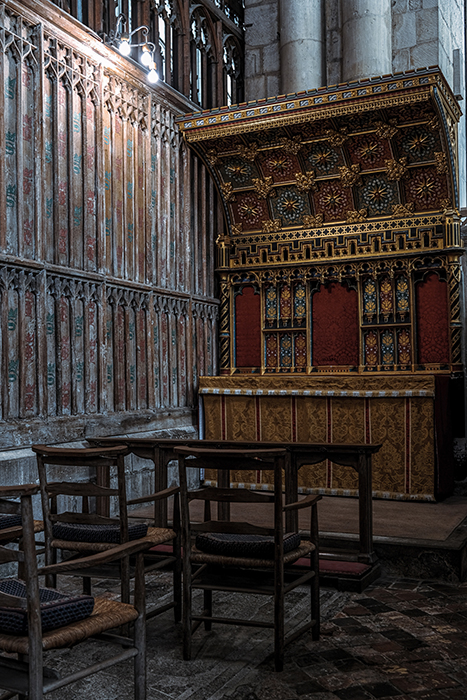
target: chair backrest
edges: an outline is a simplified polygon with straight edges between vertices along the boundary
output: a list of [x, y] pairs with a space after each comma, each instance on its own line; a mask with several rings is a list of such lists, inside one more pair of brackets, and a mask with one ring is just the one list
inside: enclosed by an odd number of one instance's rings
[[[282, 490], [286, 449], [219, 449], [179, 447], [174, 449], [179, 461], [182, 522], [184, 538], [184, 547], [188, 547], [192, 533], [207, 532], [273, 536], [277, 546], [282, 550], [284, 533], [283, 518], [283, 497]], [[274, 493], [246, 489], [230, 488], [228, 479], [218, 479], [227, 485], [220, 487], [205, 486], [195, 490], [188, 491], [186, 472], [187, 468], [217, 469], [222, 472], [243, 469], [269, 469], [274, 471]], [[254, 524], [248, 520], [248, 512], [251, 516], [253, 504], [264, 504], [271, 503], [270, 527]], [[235, 509], [243, 513], [238, 517], [213, 520], [210, 507], [212, 502], [228, 504], [238, 504]], [[204, 522], [193, 522], [190, 518], [189, 503], [194, 500], [205, 501]]]
[[0, 486], [0, 513], [21, 515], [22, 524], [22, 547], [19, 551], [0, 546], [0, 565], [16, 561], [22, 564], [22, 573], [26, 586], [26, 599], [0, 592], [0, 606], [6, 608], [18, 608], [22, 610], [26, 609], [28, 620], [29, 652], [31, 656], [38, 658], [42, 651], [41, 642], [41, 626], [38, 573], [36, 555], [32, 501], [32, 496], [39, 492], [39, 486], [33, 484], [16, 486]]
[[[55, 523], [78, 523], [90, 525], [120, 524], [120, 542], [128, 542], [128, 524], [124, 458], [129, 452], [126, 446], [102, 448], [60, 448], [43, 445], [33, 445], [32, 450], [36, 453], [44, 519], [44, 528], [47, 542], [52, 541], [52, 528]], [[81, 498], [81, 512], [59, 512], [59, 496]], [[60, 466], [66, 470], [68, 480], [59, 482], [49, 481], [48, 466]], [[117, 488], [110, 488], [110, 467], [116, 467], [117, 475]], [[110, 517], [110, 502], [112, 498], [117, 499], [117, 517]], [[95, 499], [95, 508], [91, 508], [92, 503], [91, 499]]]

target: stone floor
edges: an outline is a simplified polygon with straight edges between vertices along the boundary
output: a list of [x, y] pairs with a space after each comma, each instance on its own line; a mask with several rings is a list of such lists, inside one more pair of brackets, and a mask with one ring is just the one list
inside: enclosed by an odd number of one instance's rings
[[[194, 638], [194, 659], [186, 663], [181, 656], [181, 628], [173, 624], [171, 611], [148, 622], [148, 700], [360, 700], [386, 698], [435, 700], [467, 698], [467, 584], [455, 585], [409, 579], [382, 579], [361, 594], [321, 589], [322, 635], [320, 641], [314, 643], [308, 633], [287, 647], [284, 672], [276, 674], [273, 669], [271, 634], [269, 630], [215, 625], [211, 633], [199, 629]], [[133, 698], [131, 661], [47, 696], [54, 700], [129, 700]], [[236, 603], [231, 598], [222, 600], [227, 612], [237, 609], [240, 616], [261, 618], [271, 612], [270, 600], [239, 596]], [[104, 654], [102, 643], [92, 642], [74, 649], [55, 653], [50, 665], [69, 669], [72, 657], [97, 660]], [[148, 580], [148, 600], [168, 596], [171, 575], [164, 573]], [[292, 618], [300, 619], [307, 605], [307, 589], [300, 589], [289, 596], [289, 612]], [[109, 582], [101, 582], [94, 590], [107, 589]]]

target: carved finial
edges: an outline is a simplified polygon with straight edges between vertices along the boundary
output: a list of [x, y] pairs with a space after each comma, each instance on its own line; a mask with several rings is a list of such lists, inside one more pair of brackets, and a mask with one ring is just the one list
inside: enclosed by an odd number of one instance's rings
[[295, 173], [296, 183], [297, 187], [300, 192], [306, 192], [312, 188], [315, 188], [315, 176], [313, 171], [308, 171], [305, 173]]
[[343, 144], [349, 137], [345, 132], [345, 130], [337, 131], [333, 129], [326, 130], [326, 135], [328, 139], [333, 146], [339, 147], [343, 145]]
[[414, 209], [414, 202], [408, 202], [405, 204], [401, 204], [393, 205], [393, 218], [400, 218], [409, 217], [413, 215]]
[[297, 155], [301, 148], [302, 144], [300, 136], [295, 136], [291, 139], [285, 138], [285, 137], [281, 139], [281, 141], [284, 151], [289, 154]]
[[242, 222], [240, 222], [237, 224], [232, 225], [232, 233], [235, 237], [235, 235], [239, 235], [243, 233], [243, 226]]
[[220, 185], [221, 191], [223, 197], [226, 202], [230, 202], [235, 201], [235, 195], [233, 191], [233, 188], [232, 183], [228, 182], [229, 183], [224, 183]]
[[346, 223], [361, 223], [365, 221], [367, 216], [367, 209], [363, 208], [358, 210], [347, 211], [347, 216]]
[[434, 153], [436, 164], [436, 169], [437, 173], [442, 174], [446, 174], [448, 171], [448, 165], [446, 155], [444, 152], [436, 152]]
[[305, 215], [301, 218], [303, 223], [306, 228], [317, 228], [323, 226], [323, 214], [320, 213], [315, 216], [309, 215]]
[[386, 168], [386, 174], [389, 180], [395, 181], [399, 181], [403, 177], [407, 171], [407, 159], [405, 156], [395, 160], [393, 159], [385, 160]]
[[214, 166], [218, 161], [218, 152], [214, 149], [209, 149], [206, 153], [206, 157], [211, 166]]
[[262, 222], [262, 232], [269, 233], [276, 232], [280, 230], [282, 228], [280, 219], [276, 219], [274, 220], [267, 220]]
[[376, 122], [377, 130], [376, 128], [376, 133], [379, 137], [387, 139], [391, 138], [397, 133], [396, 120], [392, 119], [388, 123], [381, 121]]
[[255, 143], [253, 143], [249, 146], [245, 146], [241, 145], [239, 148], [239, 153], [241, 157], [247, 160], [252, 161], [254, 160], [257, 154], [258, 150], [258, 145]]
[[256, 178], [253, 179], [253, 183], [256, 191], [259, 195], [261, 197], [265, 199], [269, 196], [270, 193], [273, 188], [273, 180], [272, 176], [268, 176], [263, 180]]
[[350, 168], [346, 166], [339, 166], [340, 178], [342, 185], [346, 187], [350, 187], [356, 183], [360, 178], [360, 164], [353, 164]]

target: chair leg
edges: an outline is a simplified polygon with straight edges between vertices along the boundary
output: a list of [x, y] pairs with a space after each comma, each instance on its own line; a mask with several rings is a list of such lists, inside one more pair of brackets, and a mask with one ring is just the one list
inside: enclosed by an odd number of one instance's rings
[[176, 623], [180, 622], [182, 617], [182, 577], [181, 554], [180, 537], [177, 536], [173, 544], [173, 550], [175, 558], [173, 573], [173, 585], [174, 607], [174, 619]]
[[284, 584], [283, 576], [278, 578], [275, 583], [274, 606], [274, 647], [275, 669], [277, 673], [283, 671], [284, 657]]
[[[212, 617], [212, 590], [204, 590], [204, 608], [203, 615], [207, 616]], [[211, 631], [212, 627], [212, 623], [209, 621], [204, 621], [204, 627], [206, 631]]]
[[319, 576], [317, 566], [315, 569], [315, 575], [312, 580], [310, 585], [311, 603], [311, 619], [316, 622], [312, 628], [312, 638], [314, 641], [318, 641], [320, 637], [320, 597]]
[[91, 595], [92, 586], [91, 585], [91, 578], [89, 577], [83, 577], [82, 583], [83, 593], [85, 595]]
[[184, 566], [183, 577], [183, 599], [182, 612], [183, 634], [183, 656], [184, 660], [190, 660], [192, 652], [192, 615], [191, 608], [192, 604], [191, 581], [191, 565]]
[[135, 689], [135, 700], [146, 700], [147, 695], [146, 692], [147, 681], [146, 674], [146, 641], [145, 590], [144, 565], [144, 558], [142, 553], [138, 553], [136, 561], [135, 582], [135, 606], [138, 611], [139, 615], [135, 622], [134, 629], [134, 633], [135, 645], [138, 651], [134, 659]]

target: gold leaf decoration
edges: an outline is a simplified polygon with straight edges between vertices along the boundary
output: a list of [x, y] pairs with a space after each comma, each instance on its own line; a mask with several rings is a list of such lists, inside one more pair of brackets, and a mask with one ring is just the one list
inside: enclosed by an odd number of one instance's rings
[[396, 120], [390, 120], [390, 122], [388, 123], [381, 121], [376, 122], [377, 130], [376, 128], [376, 133], [379, 137], [387, 139], [391, 138], [397, 133]]
[[453, 209], [452, 208], [452, 204], [450, 199], [444, 199], [440, 201], [440, 207], [446, 214], [447, 210]]
[[313, 171], [308, 171], [305, 173], [295, 173], [296, 183], [297, 187], [300, 192], [305, 192], [311, 189], [311, 188], [315, 188], [315, 175]]
[[262, 198], [266, 199], [269, 195], [273, 187], [273, 180], [272, 176], [268, 176], [263, 180], [254, 177], [253, 181], [254, 187], [256, 191]]
[[303, 223], [306, 228], [317, 228], [323, 226], [323, 214], [320, 213], [315, 216], [309, 215], [305, 215], [301, 218]]
[[214, 149], [209, 149], [206, 153], [206, 157], [211, 166], [215, 166], [218, 161], [218, 154], [216, 150]]
[[405, 156], [395, 160], [393, 159], [385, 160], [386, 168], [386, 174], [389, 180], [395, 181], [399, 181], [403, 177], [407, 171], [407, 159]]
[[393, 214], [394, 218], [400, 218], [409, 217], [413, 215], [414, 209], [414, 202], [407, 202], [405, 205], [401, 204], [393, 205]]
[[350, 187], [356, 183], [360, 178], [360, 164], [353, 164], [350, 168], [346, 166], [339, 166], [340, 178], [342, 185], [346, 187]]
[[284, 151], [289, 154], [297, 155], [302, 147], [300, 136], [295, 136], [291, 139], [285, 138], [285, 137], [281, 139], [281, 141]]
[[361, 223], [365, 221], [367, 216], [367, 209], [363, 208], [358, 210], [347, 211], [347, 216], [346, 223]]
[[239, 148], [239, 152], [240, 156], [246, 160], [250, 161], [254, 160], [258, 152], [258, 147], [257, 143], [252, 143], [251, 145], [245, 146], [241, 145]]
[[243, 224], [244, 223], [240, 222], [237, 224], [232, 225], [232, 234], [235, 235], [241, 235], [239, 234], [243, 233]]
[[275, 232], [279, 231], [282, 227], [281, 226], [281, 221], [280, 219], [276, 219], [274, 220], [267, 220], [262, 222], [262, 232], [269, 233]]
[[438, 131], [440, 127], [438, 118], [435, 116], [427, 123], [427, 127], [432, 131]]
[[228, 235], [220, 234], [219, 234], [216, 240], [216, 245], [225, 247], [229, 247], [231, 243], [231, 239]]
[[230, 202], [235, 201], [235, 195], [233, 192], [233, 188], [232, 183], [229, 182], [224, 184], [224, 183], [220, 185], [222, 195], [224, 199], [226, 202]]
[[332, 146], [338, 147], [342, 146], [345, 141], [349, 138], [345, 131], [338, 131], [331, 129], [326, 130], [326, 135]]
[[434, 153], [436, 164], [436, 170], [438, 174], [446, 174], [448, 171], [448, 165], [446, 155], [444, 152], [436, 152]]

